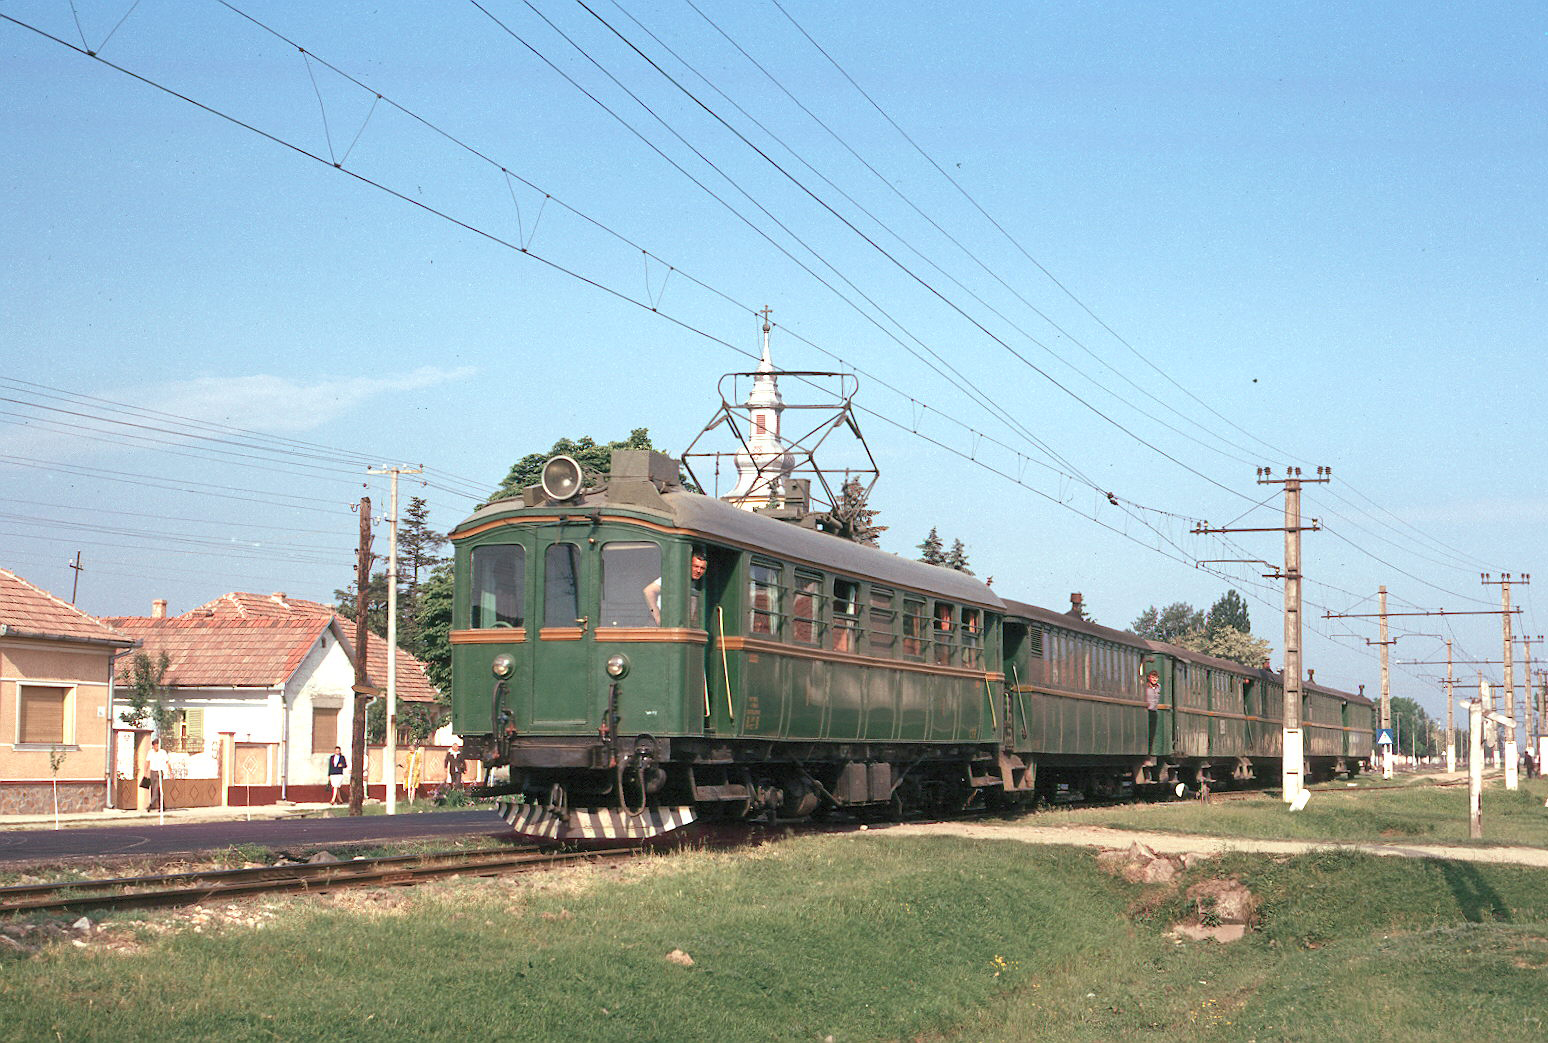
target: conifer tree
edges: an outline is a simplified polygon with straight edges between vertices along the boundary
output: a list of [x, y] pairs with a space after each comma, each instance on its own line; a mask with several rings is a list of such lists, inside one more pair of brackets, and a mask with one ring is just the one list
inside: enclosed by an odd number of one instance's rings
[[924, 541], [917, 546], [922, 555], [916, 560], [933, 565], [946, 565], [946, 556], [943, 550], [943, 544], [936, 527], [932, 527]]

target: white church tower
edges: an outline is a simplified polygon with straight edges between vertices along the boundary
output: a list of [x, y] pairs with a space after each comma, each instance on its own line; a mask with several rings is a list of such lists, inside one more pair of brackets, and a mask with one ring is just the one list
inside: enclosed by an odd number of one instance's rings
[[738, 479], [734, 489], [723, 499], [745, 510], [755, 510], [779, 503], [786, 493], [786, 483], [794, 468], [795, 458], [781, 440], [780, 426], [784, 403], [780, 394], [770, 352], [770, 309], [764, 308], [762, 356], [746, 403], [751, 431], [745, 444], [735, 457]]

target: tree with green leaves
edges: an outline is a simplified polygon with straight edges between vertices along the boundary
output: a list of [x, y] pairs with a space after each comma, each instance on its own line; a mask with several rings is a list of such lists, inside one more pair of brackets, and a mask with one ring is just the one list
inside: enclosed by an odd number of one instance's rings
[[120, 714], [120, 721], [131, 727], [141, 727], [148, 720], [159, 735], [166, 736], [173, 734], [178, 720], [178, 711], [167, 704], [165, 677], [170, 665], [169, 657], [164, 650], [154, 658], [141, 650], [131, 657], [126, 678], [126, 707]]
[[944, 565], [949, 568], [972, 575], [965, 546], [960, 539], [955, 539], [952, 546], [945, 556]]
[[[397, 717], [401, 739], [405, 737], [410, 744], [422, 744], [428, 741], [449, 715], [449, 707], [440, 701], [429, 703], [415, 701], [399, 700], [397, 706]], [[368, 741], [373, 744], [385, 743], [386, 731], [386, 699], [378, 698], [372, 700], [367, 711], [366, 729]]]
[[1224, 628], [1231, 628], [1242, 634], [1251, 634], [1251, 629], [1247, 605], [1241, 595], [1233, 589], [1229, 589], [1211, 607], [1205, 619], [1204, 626], [1205, 631], [1212, 635]]
[[924, 541], [917, 548], [921, 553], [918, 560], [927, 564], [942, 566], [946, 564], [947, 559], [943, 548], [943, 544], [936, 527], [932, 527]]
[[1177, 643], [1192, 650], [1254, 668], [1260, 667], [1269, 657], [1272, 645], [1265, 639], [1260, 639], [1229, 626], [1220, 626], [1212, 633], [1205, 629], [1194, 630], [1183, 636]]
[[450, 542], [446, 536], [431, 529], [428, 524], [428, 505], [422, 497], [411, 497], [399, 527], [398, 538], [398, 556], [401, 581], [416, 589], [419, 585], [422, 573], [427, 573], [447, 558], [440, 550]]
[[453, 564], [448, 561], [436, 567], [428, 576], [421, 589], [418, 640], [412, 650], [424, 662], [428, 679], [439, 690], [439, 702], [449, 704], [451, 688], [451, 653], [449, 636], [453, 617]]
[[[382, 571], [373, 573], [367, 587], [367, 626], [374, 635], [385, 634], [387, 621], [388, 587], [387, 572]], [[339, 588], [334, 591], [336, 600], [333, 610], [341, 617], [351, 622], [355, 620], [359, 594], [355, 588]]]
[[1130, 631], [1141, 637], [1165, 642], [1255, 668], [1261, 666], [1272, 650], [1268, 640], [1254, 637], [1247, 628], [1248, 620], [1245, 602], [1235, 590], [1228, 590], [1212, 607], [1207, 615], [1185, 602], [1175, 602], [1161, 609], [1151, 606], [1131, 624]]
[[520, 497], [526, 487], [540, 483], [544, 464], [554, 456], [563, 455], [573, 458], [581, 467], [589, 482], [609, 472], [611, 465], [611, 453], [615, 450], [654, 450], [647, 427], [633, 429], [627, 438], [615, 442], [598, 443], [588, 436], [576, 440], [561, 438], [547, 451], [528, 454], [512, 465], [506, 477], [489, 498], [490, 502], [510, 498]]
[[1175, 602], [1162, 609], [1150, 606], [1130, 626], [1130, 631], [1143, 638], [1177, 644], [1190, 633], [1204, 628], [1204, 614], [1185, 602]]
[[1397, 740], [1393, 753], [1413, 754], [1419, 756], [1430, 756], [1440, 752], [1431, 738], [1440, 734], [1433, 726], [1434, 722], [1416, 700], [1406, 697], [1395, 696], [1390, 699], [1391, 717]]

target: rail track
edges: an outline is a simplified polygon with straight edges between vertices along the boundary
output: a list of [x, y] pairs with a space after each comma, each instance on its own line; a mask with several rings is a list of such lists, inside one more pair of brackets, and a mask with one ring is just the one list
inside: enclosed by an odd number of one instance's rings
[[204, 871], [0, 887], [0, 916], [41, 912], [56, 913], [92, 909], [189, 905], [222, 898], [292, 892], [318, 893], [352, 887], [407, 885], [436, 877], [463, 874], [490, 876], [541, 870], [575, 863], [620, 861], [640, 855], [638, 848], [615, 848], [581, 852], [545, 853], [534, 850], [492, 850], [384, 857], [242, 869]]

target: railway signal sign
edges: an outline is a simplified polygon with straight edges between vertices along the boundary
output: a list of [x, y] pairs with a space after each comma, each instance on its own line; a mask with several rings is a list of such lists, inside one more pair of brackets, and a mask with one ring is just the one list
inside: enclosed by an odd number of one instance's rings
[[1375, 741], [1378, 746], [1384, 745], [1389, 746], [1394, 746], [1394, 734], [1392, 729], [1388, 728], [1382, 728], [1378, 730]]

